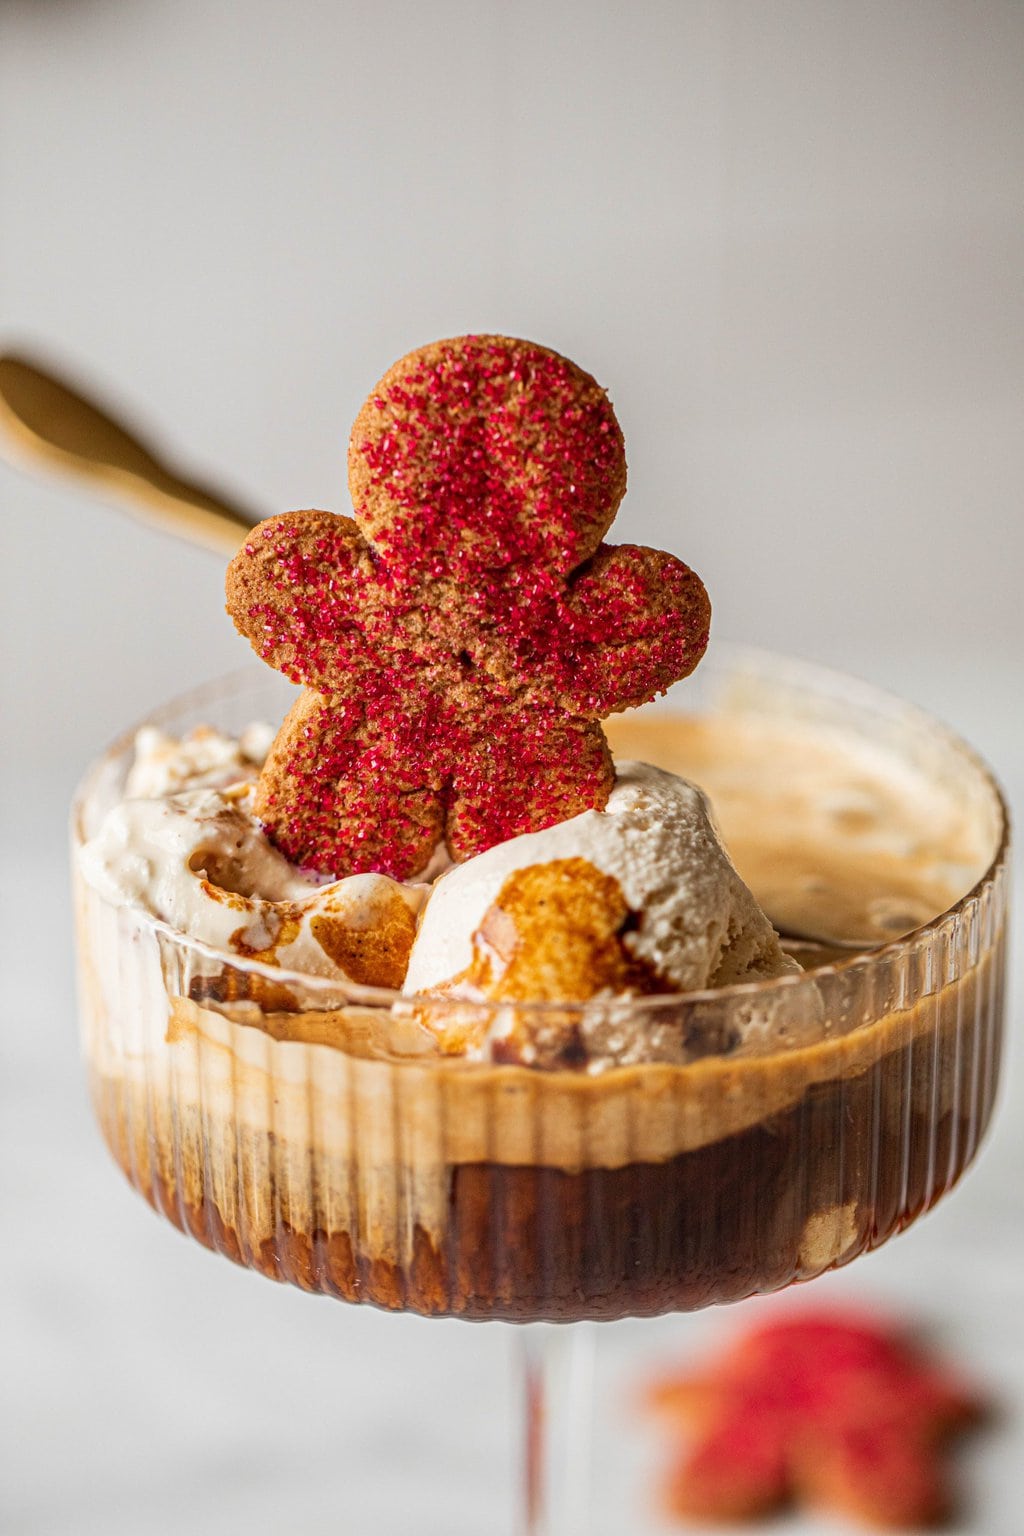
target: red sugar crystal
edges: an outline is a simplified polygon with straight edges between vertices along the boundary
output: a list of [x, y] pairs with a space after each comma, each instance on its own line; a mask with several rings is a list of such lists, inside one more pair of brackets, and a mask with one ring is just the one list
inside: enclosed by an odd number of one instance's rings
[[611, 781], [606, 749], [594, 719], [652, 697], [695, 666], [707, 644], [708, 604], [700, 580], [675, 557], [645, 548], [599, 544], [626, 482], [621, 439], [607, 396], [571, 363], [544, 349], [503, 338], [464, 338], [414, 354], [385, 377], [358, 421], [351, 454], [356, 521], [318, 511], [286, 514], [262, 524], [229, 568], [229, 610], [262, 658], [318, 695], [303, 708], [300, 728], [286, 721], [261, 780], [259, 807], [273, 840], [295, 862], [332, 875], [371, 868], [406, 878], [422, 868], [442, 835], [459, 857], [605, 802]]
[[880, 1527], [915, 1527], [941, 1519], [947, 1507], [940, 1452], [951, 1432], [979, 1417], [979, 1401], [956, 1377], [928, 1362], [903, 1336], [858, 1316], [804, 1313], [746, 1334], [705, 1372], [664, 1375], [650, 1390], [648, 1402], [663, 1419], [689, 1429], [667, 1487], [667, 1505], [674, 1515], [705, 1520], [740, 1520], [768, 1514], [793, 1499], [838, 1510]]

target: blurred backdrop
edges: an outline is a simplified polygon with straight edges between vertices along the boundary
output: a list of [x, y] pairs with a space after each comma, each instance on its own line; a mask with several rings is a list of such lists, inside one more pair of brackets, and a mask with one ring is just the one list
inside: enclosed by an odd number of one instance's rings
[[[832, 662], [915, 698], [946, 716], [993, 759], [1014, 796], [1024, 792], [1024, 517], [1024, 7], [1012, 0], [588, 0], [434, 0], [433, 5], [314, 0], [0, 0], [0, 344], [39, 349], [128, 406], [187, 462], [268, 512], [304, 505], [346, 509], [344, 456], [350, 422], [379, 373], [409, 347], [448, 333], [492, 329], [539, 338], [574, 357], [609, 387], [626, 434], [631, 484], [616, 536], [675, 548], [704, 575], [715, 605], [715, 632]], [[120, 1183], [89, 1123], [76, 1057], [63, 825], [72, 784], [92, 752], [151, 704], [248, 658], [222, 610], [222, 565], [56, 483], [39, 483], [0, 464], [3, 547], [3, 941], [3, 1314], [8, 1325], [0, 1389], [10, 1461], [0, 1484], [0, 1531], [26, 1536], [279, 1530], [282, 1520], [353, 1532], [502, 1532], [511, 1434], [504, 1331], [362, 1314], [279, 1290], [192, 1248], [151, 1217]], [[1007, 1404], [1003, 1422], [966, 1457], [966, 1530], [1018, 1536], [1024, 1372], [1021, 1083], [1017, 1075], [983, 1162], [948, 1205], [889, 1249], [815, 1288], [910, 1310], [970, 1361]], [[606, 1338], [600, 1383], [624, 1405], [642, 1360], [697, 1347], [739, 1319], [711, 1316], [618, 1328]], [[628, 1508], [650, 1447], [622, 1434], [608, 1530], [639, 1530]]]

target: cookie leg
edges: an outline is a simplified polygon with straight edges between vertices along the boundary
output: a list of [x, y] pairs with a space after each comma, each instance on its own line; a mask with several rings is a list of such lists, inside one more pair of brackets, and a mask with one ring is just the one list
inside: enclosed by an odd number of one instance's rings
[[741, 1418], [727, 1418], [703, 1428], [679, 1459], [666, 1487], [665, 1501], [668, 1512], [677, 1517], [715, 1521], [747, 1521], [763, 1516], [785, 1504], [790, 1490], [784, 1444], [777, 1426], [759, 1424], [753, 1417], [746, 1421]]
[[615, 770], [603, 732], [597, 722], [569, 719], [554, 725], [538, 724], [534, 717], [524, 716], [509, 730], [472, 745], [454, 774], [444, 832], [451, 855], [461, 860], [520, 833], [539, 830], [587, 810], [603, 808], [614, 783]]
[[428, 767], [421, 767], [406, 753], [400, 753], [351, 700], [331, 698], [306, 689], [287, 716], [270, 751], [259, 780], [255, 808], [272, 841], [294, 864], [333, 878], [371, 871], [410, 880], [423, 870], [442, 837], [443, 816], [440, 786]]
[[899, 1419], [887, 1421], [882, 1408], [878, 1423], [855, 1424], [834, 1433], [827, 1440], [815, 1437], [797, 1460], [795, 1470], [798, 1490], [806, 1501], [847, 1514], [860, 1521], [886, 1528], [912, 1528], [939, 1523], [948, 1513], [949, 1497], [944, 1482], [936, 1438]]

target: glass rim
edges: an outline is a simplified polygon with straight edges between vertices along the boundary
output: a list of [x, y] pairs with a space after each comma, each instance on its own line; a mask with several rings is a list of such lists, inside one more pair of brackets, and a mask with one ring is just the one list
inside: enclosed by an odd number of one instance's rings
[[[1009, 805], [996, 774], [979, 752], [951, 726], [928, 710], [870, 682], [838, 669], [769, 649], [716, 639], [713, 650], [734, 665], [780, 665], [790, 677], [854, 688], [861, 699], [890, 715], [916, 721], [971, 761], [992, 794], [999, 819], [999, 839], [991, 861], [971, 887], [943, 912], [883, 945], [794, 973], [718, 987], [653, 994], [599, 996], [585, 1000], [535, 1001], [472, 999], [362, 985], [341, 977], [320, 976], [247, 958], [190, 935], [139, 906], [128, 907], [140, 927], [207, 961], [282, 986], [300, 988], [313, 998], [322, 992], [326, 1010], [354, 1007], [386, 1009], [428, 1006], [434, 1015], [470, 1010], [494, 1014], [512, 1009], [533, 1015], [606, 1015], [609, 1009], [628, 1007], [632, 1014], [659, 1014], [679, 1007], [778, 997], [834, 976], [848, 976], [913, 951], [959, 917], [997, 879], [1006, 864], [1013, 836]], [[102, 767], [130, 748], [138, 731], [208, 695], [213, 700], [256, 678], [270, 680], [265, 666], [252, 661], [166, 700], [121, 733], [89, 763], [74, 791], [70, 809], [71, 839], [76, 850], [84, 844], [80, 818]], [[664, 702], [660, 698], [641, 708], [656, 711]]]

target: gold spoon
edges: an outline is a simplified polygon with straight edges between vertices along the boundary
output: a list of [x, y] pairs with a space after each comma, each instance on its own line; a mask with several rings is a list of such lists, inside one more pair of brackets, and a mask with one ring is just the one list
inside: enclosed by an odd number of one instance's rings
[[822, 951], [829, 951], [839, 955], [851, 955], [859, 953], [871, 953], [882, 947], [882, 941], [876, 939], [866, 940], [836, 936], [796, 929], [791, 926], [779, 923], [770, 913], [765, 913], [769, 921], [776, 930], [782, 947], [798, 960], [803, 956], [816, 956]]
[[180, 474], [166, 464], [129, 427], [68, 382], [22, 354], [0, 354], [0, 447], [8, 460], [22, 468], [56, 470], [88, 484], [102, 496], [157, 527], [229, 557], [236, 552], [246, 531], [259, 521], [261, 514], [241, 507], [218, 492]]

